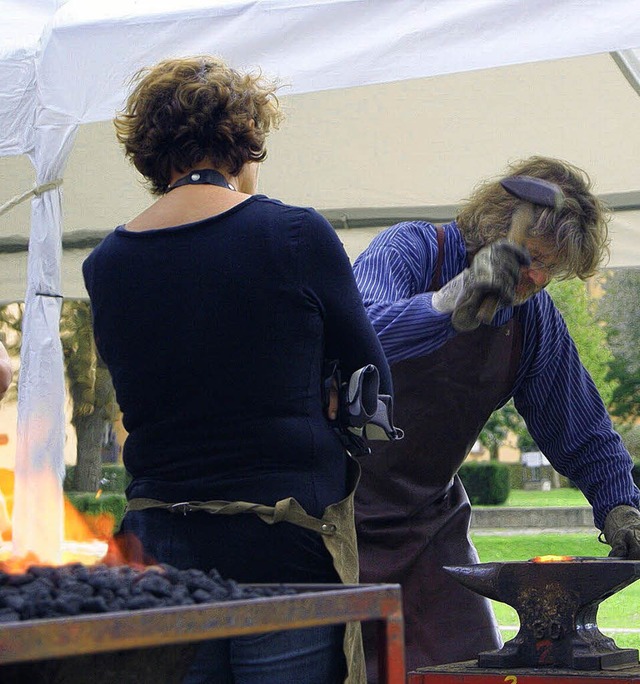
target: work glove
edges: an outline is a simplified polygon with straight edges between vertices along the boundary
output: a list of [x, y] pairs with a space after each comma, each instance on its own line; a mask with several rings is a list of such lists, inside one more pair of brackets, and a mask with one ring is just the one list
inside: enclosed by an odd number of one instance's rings
[[632, 506], [621, 505], [612, 509], [605, 518], [603, 533], [607, 543], [612, 547], [609, 556], [623, 558], [631, 560], [640, 560], [640, 511]]
[[501, 239], [479, 250], [475, 256], [470, 266], [442, 287], [438, 292], [434, 293], [432, 301], [434, 309], [442, 313], [452, 313], [452, 325], [459, 333], [474, 330], [480, 325], [479, 310], [487, 297], [495, 298], [499, 308], [509, 306], [513, 303], [521, 266], [530, 264], [530, 258], [526, 249], [505, 239]]
[[340, 396], [341, 410], [340, 414], [342, 425], [368, 440], [387, 440], [394, 441], [402, 438], [404, 434], [402, 430], [393, 425], [393, 401], [391, 395], [379, 394], [379, 372], [376, 366], [371, 363], [351, 374], [349, 382], [344, 384]]

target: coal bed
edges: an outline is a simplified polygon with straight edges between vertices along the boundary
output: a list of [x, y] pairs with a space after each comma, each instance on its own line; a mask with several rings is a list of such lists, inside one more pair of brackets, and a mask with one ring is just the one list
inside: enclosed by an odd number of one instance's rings
[[163, 563], [140, 571], [130, 566], [83, 565], [78, 563], [61, 566], [31, 566], [25, 573], [15, 574], [0, 572], [0, 623], [17, 621], [174, 606], [184, 606], [216, 601], [238, 600], [292, 594], [296, 591], [284, 586], [255, 587], [238, 585], [235, 581], [223, 579], [215, 569], [206, 573], [197, 569], [179, 570]]

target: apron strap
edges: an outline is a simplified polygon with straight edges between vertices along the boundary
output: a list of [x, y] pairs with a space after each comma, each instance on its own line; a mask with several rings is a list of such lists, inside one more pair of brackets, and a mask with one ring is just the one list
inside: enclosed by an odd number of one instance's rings
[[336, 533], [337, 528], [335, 524], [325, 522], [308, 514], [294, 497], [290, 497], [276, 502], [275, 506], [268, 506], [260, 504], [242, 501], [232, 501], [216, 500], [203, 502], [199, 501], [188, 501], [176, 503], [169, 503], [147, 498], [133, 498], [127, 504], [126, 511], [138, 511], [153, 508], [164, 509], [174, 513], [203, 512], [219, 515], [234, 515], [246, 513], [254, 513], [268, 524], [273, 524], [286, 521], [316, 532], [324, 536], [330, 536]]

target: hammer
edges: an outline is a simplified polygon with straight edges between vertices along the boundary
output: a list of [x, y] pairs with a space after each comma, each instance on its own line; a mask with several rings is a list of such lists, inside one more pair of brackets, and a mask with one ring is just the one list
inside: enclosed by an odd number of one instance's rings
[[[558, 185], [536, 177], [520, 175], [505, 178], [499, 181], [505, 190], [522, 201], [517, 205], [512, 217], [507, 239], [520, 246], [524, 246], [529, 230], [535, 225], [534, 205], [552, 208], [556, 212], [564, 206], [564, 193]], [[499, 303], [498, 298], [493, 295], [488, 295], [483, 301], [478, 312], [478, 319], [481, 323], [488, 324], [493, 320]]]

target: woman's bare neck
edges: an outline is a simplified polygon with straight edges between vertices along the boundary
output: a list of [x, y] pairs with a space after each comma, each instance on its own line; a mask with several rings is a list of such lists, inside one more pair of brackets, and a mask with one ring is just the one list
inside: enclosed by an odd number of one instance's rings
[[199, 221], [222, 213], [243, 202], [251, 196], [244, 193], [230, 191], [216, 186], [202, 185], [180, 187], [161, 197], [154, 203], [125, 225], [126, 230], [137, 232], [167, 228]]

